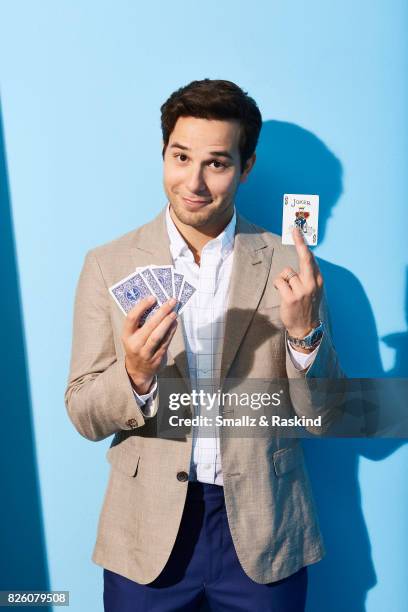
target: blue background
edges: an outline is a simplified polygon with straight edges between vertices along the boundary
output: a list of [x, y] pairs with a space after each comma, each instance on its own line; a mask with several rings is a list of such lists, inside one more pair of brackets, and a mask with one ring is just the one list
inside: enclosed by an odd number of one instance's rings
[[[162, 2], [51, 1], [3, 3], [0, 15], [1, 121], [0, 146], [0, 251], [3, 286], [1, 305], [1, 405], [2, 440], [0, 451], [3, 498], [0, 529], [0, 589], [69, 589], [72, 612], [102, 609], [102, 569], [90, 562], [108, 471], [105, 455], [110, 439], [94, 444], [80, 437], [66, 416], [63, 400], [69, 365], [74, 290], [86, 251], [150, 220], [167, 203], [162, 186], [160, 107], [172, 91], [196, 78], [224, 78], [234, 81], [256, 99], [264, 119], [256, 166], [247, 183], [240, 188], [236, 204], [244, 215], [274, 231], [280, 232], [282, 192], [321, 194], [320, 243], [316, 250], [325, 277], [337, 348], [348, 376], [407, 376], [407, 265], [405, 243], [407, 140], [407, 4], [401, 0], [279, 2], [230, 0], [180, 5]], [[328, 553], [323, 562], [311, 567], [308, 612], [382, 612], [407, 610], [407, 447], [402, 440], [309, 440], [306, 451]]]

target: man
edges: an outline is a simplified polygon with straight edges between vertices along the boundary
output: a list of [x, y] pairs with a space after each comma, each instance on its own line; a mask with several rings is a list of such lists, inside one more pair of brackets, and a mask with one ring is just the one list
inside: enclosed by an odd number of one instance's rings
[[[109, 612], [198, 610], [205, 597], [213, 610], [276, 610], [290, 612], [305, 610], [308, 564], [321, 560], [324, 551], [299, 438], [281, 438], [273, 431], [262, 437], [229, 437], [215, 427], [212, 435], [201, 435], [197, 426], [183, 439], [159, 437], [157, 422], [170, 403], [163, 383], [173, 381], [188, 391], [206, 381], [232, 390], [230, 380], [286, 380], [291, 414], [308, 417], [322, 416], [321, 426], [309, 430], [323, 433], [339, 410], [333, 397], [315, 397], [311, 380], [343, 377], [330, 336], [321, 274], [315, 260], [300, 234], [294, 231], [295, 247], [281, 246], [281, 238], [247, 221], [235, 211], [234, 200], [239, 185], [246, 180], [256, 160], [255, 150], [263, 119], [253, 99], [232, 82], [207, 79], [193, 82], [173, 93], [162, 108], [164, 187], [169, 202], [153, 221], [87, 254], [77, 287], [71, 367], [65, 398], [68, 413], [78, 432], [95, 442], [116, 434], [107, 455], [112, 467], [100, 519], [93, 560], [104, 568], [104, 605]], [[141, 315], [154, 303], [154, 298], [141, 300], [125, 317], [109, 295], [108, 288], [140, 266], [172, 264], [198, 289], [178, 320], [174, 311], [175, 299], [164, 304], [140, 326]], [[239, 417], [239, 405], [229, 411]]]

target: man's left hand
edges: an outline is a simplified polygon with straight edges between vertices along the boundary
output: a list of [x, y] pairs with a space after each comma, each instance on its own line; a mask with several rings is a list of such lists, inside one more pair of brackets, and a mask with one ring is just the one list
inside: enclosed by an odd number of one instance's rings
[[318, 325], [319, 317], [319, 308], [323, 286], [323, 278], [315, 258], [305, 242], [303, 236], [298, 228], [293, 228], [292, 233], [299, 261], [299, 274], [290, 266], [284, 268], [274, 280], [274, 285], [279, 292], [281, 297], [280, 315], [283, 324], [290, 335], [299, 338], [305, 337], [312, 329]]

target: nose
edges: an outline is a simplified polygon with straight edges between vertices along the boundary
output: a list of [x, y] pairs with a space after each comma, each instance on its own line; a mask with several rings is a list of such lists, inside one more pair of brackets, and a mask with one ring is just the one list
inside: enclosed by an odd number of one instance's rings
[[203, 174], [203, 170], [200, 165], [195, 166], [191, 165], [186, 183], [187, 188], [188, 188], [190, 193], [193, 194], [201, 195], [207, 192], [207, 187], [204, 178]]

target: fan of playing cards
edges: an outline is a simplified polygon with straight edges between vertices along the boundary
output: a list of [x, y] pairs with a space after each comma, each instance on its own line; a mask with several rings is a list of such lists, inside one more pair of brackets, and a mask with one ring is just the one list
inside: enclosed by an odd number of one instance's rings
[[175, 271], [174, 266], [170, 265], [157, 266], [151, 265], [146, 267], [138, 267], [135, 272], [131, 274], [109, 288], [110, 293], [121, 310], [125, 315], [139, 302], [143, 299], [151, 295], [156, 297], [157, 302], [145, 312], [141, 319], [142, 324], [163, 304], [171, 298], [175, 298], [177, 303], [174, 309], [178, 314], [181, 314], [196, 290], [184, 277], [184, 275]]

